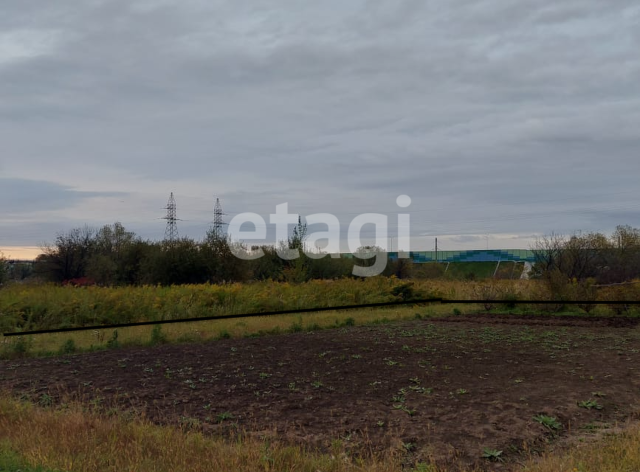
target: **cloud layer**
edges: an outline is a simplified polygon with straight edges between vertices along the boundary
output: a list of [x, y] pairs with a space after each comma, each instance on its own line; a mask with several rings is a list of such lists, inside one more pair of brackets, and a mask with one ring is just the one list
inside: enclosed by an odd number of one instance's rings
[[[0, 25], [0, 186], [7, 205], [0, 209], [1, 243], [31, 245], [54, 237], [50, 230], [86, 223], [105, 224], [119, 219], [148, 238], [163, 237], [162, 209], [170, 191], [175, 191], [184, 234], [200, 238], [211, 219], [215, 194], [231, 214], [251, 210], [268, 216], [283, 201], [300, 214], [332, 212], [345, 223], [360, 212], [396, 213], [395, 198], [401, 194], [411, 195], [412, 233], [430, 247], [433, 235], [513, 234], [515, 246], [527, 247], [531, 235], [553, 231], [610, 230], [617, 224], [639, 225], [640, 125], [640, 6], [632, 1], [569, 0], [562, 2], [488, 0], [480, 1], [327, 1], [308, 4], [292, 1], [132, 1], [40, 2], [25, 0], [4, 5]], [[484, 246], [484, 238], [457, 238], [449, 249]]]

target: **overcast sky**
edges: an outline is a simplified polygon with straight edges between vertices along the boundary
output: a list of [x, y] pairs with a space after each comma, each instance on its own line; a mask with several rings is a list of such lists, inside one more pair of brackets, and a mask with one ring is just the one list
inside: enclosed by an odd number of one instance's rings
[[387, 213], [393, 230], [397, 212], [396, 196], [410, 195], [411, 232], [415, 249], [431, 249], [436, 235], [442, 249], [529, 248], [534, 235], [582, 230], [610, 232], [618, 224], [640, 225], [640, 5], [636, 0], [487, 0], [325, 1], [273, 0], [195, 1], [0, 0], [0, 246], [35, 246], [54, 239], [57, 232], [87, 223], [96, 226], [119, 221], [145, 238], [160, 239], [164, 233], [163, 209], [171, 191], [177, 199], [180, 235], [201, 239], [213, 217], [214, 196], [220, 197], [228, 219], [245, 210], [267, 216], [286, 201], [292, 214], [333, 213], [341, 220], [343, 232], [358, 213]]

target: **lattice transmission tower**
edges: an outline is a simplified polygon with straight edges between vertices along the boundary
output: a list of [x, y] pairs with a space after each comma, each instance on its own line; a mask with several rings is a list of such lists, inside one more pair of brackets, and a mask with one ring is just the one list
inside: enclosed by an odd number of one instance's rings
[[223, 221], [224, 214], [219, 198], [216, 198], [216, 202], [214, 208], [214, 217], [213, 224], [211, 230], [212, 234], [215, 239], [224, 239], [225, 236], [224, 231], [224, 226], [228, 224]]
[[164, 239], [168, 242], [172, 243], [178, 239], [178, 232], [177, 223], [178, 219], [176, 215], [176, 204], [173, 193], [172, 191], [166, 207], [167, 212], [166, 216], [161, 219], [167, 220]]

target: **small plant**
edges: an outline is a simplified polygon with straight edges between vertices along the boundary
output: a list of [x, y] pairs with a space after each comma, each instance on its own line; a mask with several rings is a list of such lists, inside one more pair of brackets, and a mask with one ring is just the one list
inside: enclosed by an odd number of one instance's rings
[[231, 334], [226, 330], [222, 330], [220, 333], [218, 338], [221, 339], [231, 339]]
[[200, 426], [201, 424], [200, 420], [197, 419], [197, 418], [182, 416], [180, 418], [180, 423], [183, 427], [190, 428], [196, 428]]
[[453, 310], [453, 314], [457, 316], [463, 315], [462, 314], [461, 310], [457, 309], [459, 308], [454, 308]]
[[540, 414], [534, 417], [533, 419], [548, 429], [552, 431], [558, 430], [562, 428], [562, 424], [554, 417], [549, 416]]
[[19, 336], [16, 341], [16, 342], [12, 344], [12, 349], [14, 354], [18, 356], [23, 356], [27, 354], [30, 348], [30, 344], [27, 338], [23, 336]]
[[323, 383], [320, 381], [313, 381], [311, 385], [315, 388], [319, 388], [323, 386]]
[[578, 402], [578, 406], [582, 408], [589, 409], [603, 410], [603, 406], [599, 404], [596, 400], [591, 399], [584, 401]]
[[412, 451], [416, 447], [415, 443], [407, 442], [408, 443], [403, 443], [402, 445], [405, 450], [409, 452], [410, 451]]
[[150, 344], [152, 345], [156, 345], [165, 343], [167, 341], [165, 335], [162, 331], [162, 327], [159, 325], [154, 325], [154, 326], [151, 333], [151, 337]]
[[343, 326], [355, 326], [356, 323], [354, 318], [350, 317], [344, 321]]
[[60, 354], [71, 354], [75, 352], [76, 350], [76, 346], [74, 340], [70, 338], [65, 341], [59, 350]]
[[469, 393], [469, 391], [463, 388], [461, 388], [456, 391], [456, 394], [461, 395], [463, 395]]
[[46, 393], [44, 393], [40, 395], [38, 402], [42, 407], [48, 407], [52, 405], [53, 401], [52, 397]]
[[377, 421], [376, 426], [381, 428], [384, 427], [385, 423], [384, 421]]
[[216, 416], [217, 421], [220, 423], [225, 422], [223, 421], [234, 419], [234, 415], [232, 413], [228, 412], [224, 412], [219, 414]]
[[431, 465], [424, 462], [418, 462], [415, 466], [415, 468], [411, 471], [414, 472], [436, 472], [436, 469]]
[[482, 457], [489, 460], [494, 461], [498, 461], [502, 462], [504, 460], [501, 456], [503, 451], [489, 448], [484, 448], [483, 451]]
[[118, 331], [117, 329], [113, 331], [112, 338], [108, 341], [107, 342], [107, 347], [110, 348], [118, 348], [120, 344], [119, 345], [118, 336]]

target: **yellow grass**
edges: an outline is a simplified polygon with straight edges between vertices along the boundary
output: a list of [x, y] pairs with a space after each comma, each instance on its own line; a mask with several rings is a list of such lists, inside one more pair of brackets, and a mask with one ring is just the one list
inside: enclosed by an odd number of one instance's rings
[[[82, 471], [134, 471], [138, 472], [225, 471], [249, 472], [264, 471], [352, 472], [359, 471], [381, 472], [402, 470], [403, 455], [400, 450], [391, 450], [383, 455], [359, 459], [348, 454], [338, 444], [328, 453], [320, 453], [270, 440], [239, 436], [226, 438], [206, 436], [197, 432], [155, 425], [143, 419], [126, 419], [122, 416], [99, 416], [74, 403], [63, 410], [46, 409], [5, 397], [0, 397], [0, 460], [7, 452], [17, 456], [25, 466], [44, 466], [47, 470]], [[523, 466], [512, 464], [508, 470], [519, 472], [634, 472], [640, 471], [640, 427], [635, 425], [622, 432], [538, 459], [533, 459]], [[422, 463], [404, 471], [442, 472], [446, 470]]]
[[640, 472], [640, 426], [636, 424], [617, 434], [609, 435], [597, 442], [588, 441], [580, 444], [567, 451], [545, 456], [539, 461], [532, 461], [521, 470], [529, 472]]
[[[422, 316], [434, 316], [452, 312], [455, 307], [450, 305], [412, 306], [410, 305], [391, 308], [348, 310], [235, 319], [175, 323], [160, 325], [167, 342], [188, 341], [209, 341], [228, 335], [233, 338], [237, 338], [280, 330], [284, 332], [293, 328], [305, 330], [331, 328], [342, 324], [350, 317], [356, 325], [362, 325], [385, 321], [395, 321], [413, 319], [418, 314]], [[78, 351], [105, 347], [113, 335], [114, 329], [96, 330], [32, 335], [22, 337], [27, 341], [30, 354], [35, 355], [58, 352], [67, 340], [72, 339]], [[118, 328], [118, 340], [121, 345], [149, 343], [154, 326]], [[13, 351], [13, 345], [18, 341], [18, 337], [0, 337], [0, 355], [10, 356]], [[479, 307], [467, 306], [457, 306], [461, 312], [472, 312]]]
[[381, 459], [373, 457], [365, 460], [350, 459], [339, 447], [330, 454], [322, 454], [300, 448], [248, 438], [223, 438], [206, 437], [199, 433], [154, 425], [143, 420], [127, 421], [120, 417], [104, 418], [84, 411], [77, 405], [66, 411], [50, 411], [2, 397], [0, 401], [0, 453], [10, 451], [16, 454], [28, 465], [77, 472], [128, 472], [199, 472], [222, 471], [246, 472], [267, 471], [350, 472], [363, 471], [379, 472], [401, 470], [398, 461], [391, 452]]

